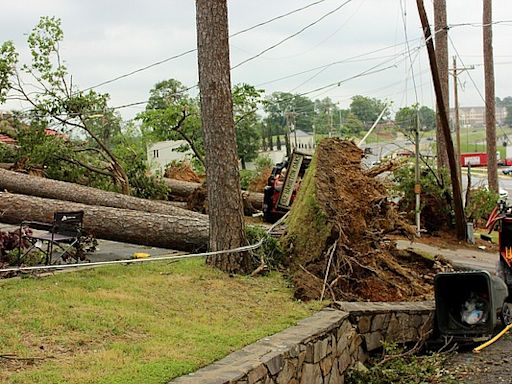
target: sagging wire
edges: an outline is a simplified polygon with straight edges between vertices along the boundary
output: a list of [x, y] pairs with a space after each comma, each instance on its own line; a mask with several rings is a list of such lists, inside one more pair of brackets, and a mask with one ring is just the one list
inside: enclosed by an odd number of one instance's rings
[[[105, 261], [83, 263], [65, 264], [61, 264], [42, 266], [23, 266], [4, 268], [0, 269], [0, 273], [13, 272], [29, 272], [38, 271], [49, 272], [47, 271], [87, 267], [86, 268], [105, 266], [107, 265], [126, 264], [132, 264], [159, 261], [170, 261], [209, 256], [251, 251], [260, 248], [266, 238], [261, 238], [257, 243], [241, 247], [225, 250], [198, 253], [177, 255], [173, 254], [174, 255], [165, 254], [161, 256], [141, 259], [132, 259]], [[269, 228], [266, 233], [269, 234], [288, 217], [289, 213], [288, 212]]]

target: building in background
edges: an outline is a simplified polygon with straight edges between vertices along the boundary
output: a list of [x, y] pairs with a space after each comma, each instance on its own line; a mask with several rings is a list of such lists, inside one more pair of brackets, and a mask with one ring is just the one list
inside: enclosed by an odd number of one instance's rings
[[[485, 107], [459, 107], [459, 114], [460, 124], [461, 128], [485, 128]], [[505, 107], [496, 107], [496, 111], [495, 115], [496, 121], [496, 125], [500, 126], [504, 124], [507, 113]], [[454, 109], [450, 109], [450, 118], [452, 122], [455, 121], [455, 113]]]
[[[167, 165], [173, 161], [181, 161], [186, 159], [191, 160], [194, 154], [189, 148], [188, 144], [185, 140], [175, 140], [173, 141], [162, 141], [149, 145], [147, 149], [147, 158], [150, 169], [154, 172], [164, 173]], [[183, 151], [182, 148], [188, 148]]]

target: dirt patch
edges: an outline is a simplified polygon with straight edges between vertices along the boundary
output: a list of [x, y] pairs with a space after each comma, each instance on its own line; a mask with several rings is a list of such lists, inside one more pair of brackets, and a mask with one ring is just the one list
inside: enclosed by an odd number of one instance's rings
[[178, 180], [192, 182], [201, 183], [202, 181], [201, 177], [194, 171], [190, 163], [185, 161], [178, 163], [172, 163], [165, 169], [164, 177], [173, 179]]
[[207, 198], [207, 188], [205, 184], [201, 184], [199, 187], [194, 190], [187, 200], [187, 209], [198, 212], [206, 214], [208, 209]]
[[247, 189], [249, 191], [262, 193], [266, 185], [267, 185], [268, 179], [270, 177], [272, 170], [271, 168], [266, 168], [260, 171], [256, 177], [251, 180]]
[[288, 231], [283, 241], [288, 253], [292, 278], [296, 288], [296, 296], [302, 299], [316, 299], [322, 295], [337, 300], [362, 301], [406, 301], [431, 299], [433, 295], [433, 277], [437, 272], [451, 268], [442, 260], [429, 260], [411, 251], [399, 251], [389, 237], [393, 233], [412, 237], [412, 229], [401, 217], [388, 201], [386, 188], [377, 178], [368, 176], [361, 166], [362, 151], [352, 142], [335, 139], [328, 139], [321, 142], [295, 202], [290, 216]]

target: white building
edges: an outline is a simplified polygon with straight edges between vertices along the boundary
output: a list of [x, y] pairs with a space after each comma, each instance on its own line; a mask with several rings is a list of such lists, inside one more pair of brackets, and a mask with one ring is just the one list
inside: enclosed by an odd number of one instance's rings
[[167, 165], [173, 161], [180, 161], [186, 159], [192, 160], [193, 153], [189, 148], [185, 152], [177, 150], [181, 147], [188, 147], [188, 143], [184, 140], [176, 140], [174, 141], [164, 141], [155, 143], [148, 146], [147, 151], [147, 157], [150, 168], [153, 172], [159, 172], [163, 174]]
[[308, 133], [301, 130], [296, 130], [290, 133], [290, 144], [291, 150], [297, 149], [302, 152], [310, 153], [312, 154], [316, 145], [313, 134]]

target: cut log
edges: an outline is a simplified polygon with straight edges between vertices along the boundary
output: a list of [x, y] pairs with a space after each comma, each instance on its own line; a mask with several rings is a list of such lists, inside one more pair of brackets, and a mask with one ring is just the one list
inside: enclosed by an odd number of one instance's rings
[[117, 208], [88, 205], [50, 199], [0, 192], [0, 221], [9, 224], [18, 224], [25, 220], [37, 221], [51, 223], [54, 211], [84, 211], [84, 229], [98, 238], [144, 245], [158, 247], [189, 251], [194, 251], [206, 248], [208, 241], [208, 220], [199, 217], [193, 212], [183, 210], [187, 215], [174, 216]]
[[3, 169], [9, 170], [14, 164], [15, 163], [0, 163], [0, 168]]
[[105, 191], [77, 184], [43, 178], [37, 177], [33, 177], [28, 175], [0, 169], [0, 190], [5, 190], [12, 193], [35, 196], [45, 198], [69, 201], [85, 204], [135, 210], [174, 216], [183, 216], [197, 219], [207, 221], [207, 217], [204, 215], [173, 206], [163, 202], [138, 198], [117, 193]]
[[[164, 181], [171, 190], [171, 195], [176, 196], [183, 198], [187, 198], [192, 195], [195, 190], [201, 186], [201, 183], [196, 183], [184, 181], [177, 180], [168, 178], [163, 178]], [[244, 200], [252, 205], [255, 209], [260, 210], [262, 209], [263, 199], [263, 193], [251, 192], [247, 191], [243, 191], [242, 196]]]

